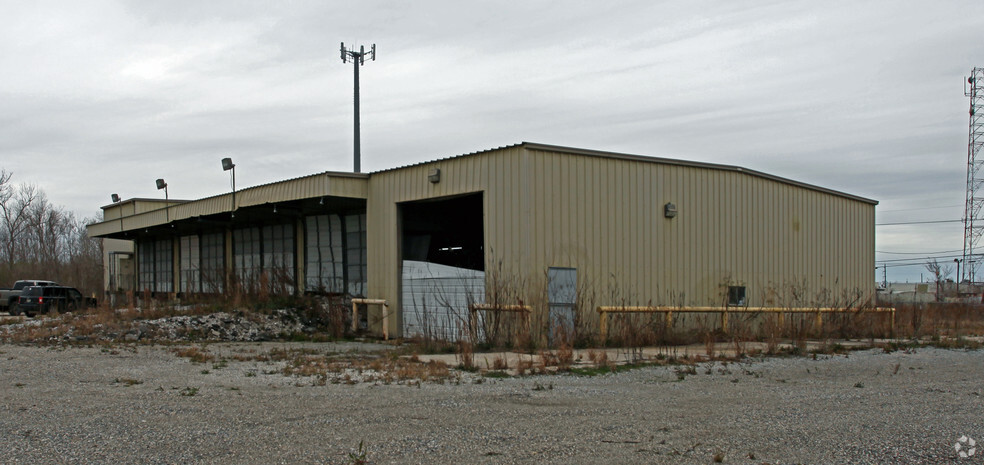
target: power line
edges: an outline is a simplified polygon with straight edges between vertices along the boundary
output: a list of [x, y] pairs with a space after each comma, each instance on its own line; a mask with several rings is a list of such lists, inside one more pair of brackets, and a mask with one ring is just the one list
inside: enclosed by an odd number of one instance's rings
[[949, 223], [960, 222], [964, 221], [960, 219], [955, 220], [946, 220], [924, 221], [904, 222], [882, 223], [876, 223], [875, 226], [887, 226], [904, 225], [927, 224]]
[[962, 252], [961, 248], [956, 250], [939, 251], [931, 252], [898, 252], [880, 251], [876, 251], [876, 253], [888, 254], [911, 255], [921, 255], [926, 256], [935, 254], [954, 253], [958, 252]]
[[964, 207], [964, 205], [949, 205], [945, 206], [924, 207], [916, 208], [899, 209], [885, 210], [878, 210], [877, 213], [899, 212], [906, 211], [928, 210], [930, 209], [937, 210], [943, 208], [949, 208]]
[[901, 258], [893, 259], [877, 260], [875, 261], [881, 263], [902, 262], [911, 262], [920, 261], [924, 262], [928, 260], [939, 259], [948, 259], [959, 258], [963, 255], [940, 255], [938, 256], [928, 256], [913, 258]]
[[876, 268], [881, 268], [885, 267], [890, 268], [895, 268], [908, 267], [917, 266], [924, 267], [926, 263], [904, 263], [900, 264], [890, 264], [877, 266]]

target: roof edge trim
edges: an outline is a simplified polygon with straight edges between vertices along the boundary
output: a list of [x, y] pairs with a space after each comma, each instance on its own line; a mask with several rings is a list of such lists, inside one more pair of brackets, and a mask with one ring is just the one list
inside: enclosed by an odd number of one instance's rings
[[605, 158], [655, 163], [738, 172], [774, 181], [867, 203], [878, 206], [879, 201], [863, 197], [771, 174], [734, 165], [730, 165], [657, 157], [569, 147], [529, 142], [523, 141], [520, 145], [529, 150], [539, 150]]

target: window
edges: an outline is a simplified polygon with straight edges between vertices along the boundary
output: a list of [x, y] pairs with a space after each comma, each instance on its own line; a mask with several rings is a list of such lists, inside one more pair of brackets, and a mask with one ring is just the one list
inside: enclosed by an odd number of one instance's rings
[[200, 292], [201, 288], [200, 283], [200, 257], [199, 238], [196, 234], [191, 236], [183, 236], [179, 239], [180, 257], [180, 290], [183, 292]]
[[310, 290], [333, 293], [347, 293], [354, 296], [365, 296], [367, 277], [366, 214], [342, 215], [313, 215], [306, 218], [306, 248], [305, 253], [306, 287]]
[[172, 252], [173, 248], [171, 239], [154, 240], [142, 241], [138, 243], [138, 258], [139, 264], [138, 277], [140, 290], [148, 290], [152, 292], [172, 292], [173, 276], [173, 257]]
[[249, 284], [258, 282], [261, 266], [260, 243], [260, 227], [252, 227], [250, 228], [243, 228], [234, 230], [233, 235], [234, 251], [233, 255], [235, 272], [240, 282], [245, 284]]
[[367, 275], [366, 218], [366, 214], [346, 215], [345, 222], [346, 274], [349, 294], [356, 296], [364, 296], [366, 291]]
[[147, 290], [154, 291], [154, 243], [151, 241], [140, 241], [138, 244], [138, 261], [139, 263], [138, 278], [139, 291]]
[[173, 245], [171, 239], [163, 239], [155, 242], [155, 279], [156, 287], [154, 290], [158, 292], [173, 292]]
[[729, 286], [728, 291], [728, 306], [743, 306], [747, 305], [746, 300], [746, 290], [745, 286]]
[[320, 292], [341, 293], [345, 290], [343, 249], [344, 245], [343, 237], [344, 232], [340, 215], [318, 215], [306, 217], [306, 260], [305, 264], [306, 278], [306, 288]]
[[289, 224], [264, 226], [262, 230], [262, 269], [266, 274], [272, 289], [276, 292], [293, 292], [294, 262], [294, 247], [293, 226]]
[[288, 224], [259, 227], [241, 228], [233, 231], [234, 253], [233, 252], [234, 268], [240, 281], [249, 288], [254, 288], [261, 283], [261, 277], [265, 272], [270, 288], [277, 292], [292, 292], [294, 271], [294, 241], [293, 226]]
[[224, 239], [224, 234], [220, 232], [218, 233], [203, 234], [201, 237], [200, 251], [201, 285], [202, 291], [210, 293], [220, 293], [224, 290], [225, 273], [224, 256], [225, 258]]

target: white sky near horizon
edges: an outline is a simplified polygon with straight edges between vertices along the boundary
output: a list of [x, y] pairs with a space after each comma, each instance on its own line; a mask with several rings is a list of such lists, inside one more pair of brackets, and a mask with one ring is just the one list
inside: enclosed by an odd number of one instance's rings
[[[352, 65], [340, 62], [338, 45], [377, 45], [377, 59], [361, 68], [362, 171], [373, 171], [526, 141], [644, 155], [736, 165], [878, 200], [877, 223], [962, 219], [964, 206], [969, 101], [964, 95], [963, 80], [975, 66], [984, 66], [984, 1], [581, 2], [177, 1], [0, 1], [0, 167], [14, 174], [14, 183], [37, 183], [54, 203], [83, 216], [95, 216], [114, 192], [124, 197], [162, 197], [153, 180], [165, 178], [172, 198], [196, 199], [229, 191], [229, 179], [219, 159], [233, 157], [239, 188], [325, 171], [352, 170]], [[921, 257], [937, 252], [948, 263], [962, 246], [962, 223], [878, 226], [877, 261]], [[918, 280], [925, 270], [918, 266], [888, 268], [889, 281]]]

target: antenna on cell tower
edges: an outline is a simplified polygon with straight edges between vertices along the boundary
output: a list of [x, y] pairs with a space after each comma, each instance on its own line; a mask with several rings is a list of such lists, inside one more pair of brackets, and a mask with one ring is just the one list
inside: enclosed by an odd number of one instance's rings
[[367, 54], [371, 61], [375, 61], [376, 51], [375, 44], [372, 44], [369, 52], [366, 52], [364, 46], [359, 46], [358, 52], [354, 48], [350, 50], [345, 48], [344, 42], [341, 42], [340, 53], [343, 63], [347, 63], [350, 59], [353, 63], [354, 73], [354, 172], [361, 172], [360, 162], [361, 157], [360, 136], [360, 107], [359, 78], [359, 69], [364, 63]]
[[[968, 156], [966, 197], [964, 221], [964, 240], [963, 255], [964, 269], [968, 279], [972, 283], [976, 283], [975, 270], [982, 262], [984, 254], [978, 246], [981, 237], [984, 232], [984, 217], [981, 213], [984, 206], [984, 154], [982, 150], [984, 146], [984, 68], [977, 67], [973, 69], [970, 76], [966, 80], [964, 85], [965, 95], [970, 98]], [[962, 276], [958, 276], [958, 281], [962, 280]]]

